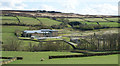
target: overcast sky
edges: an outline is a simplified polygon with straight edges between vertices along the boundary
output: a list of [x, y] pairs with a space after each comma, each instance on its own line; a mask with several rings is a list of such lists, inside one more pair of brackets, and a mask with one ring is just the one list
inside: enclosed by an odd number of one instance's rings
[[118, 13], [118, 4], [119, 0], [58, 0], [60, 1], [56, 0], [0, 0], [0, 9], [3, 10], [44, 10], [57, 11], [69, 13], [76, 13], [83, 14], [100, 15], [117, 15]]

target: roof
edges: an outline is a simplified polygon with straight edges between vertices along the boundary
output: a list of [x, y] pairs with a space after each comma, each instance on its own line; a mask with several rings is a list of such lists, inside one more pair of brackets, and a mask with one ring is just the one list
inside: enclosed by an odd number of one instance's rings
[[28, 33], [50, 33], [52, 31], [57, 31], [55, 30], [46, 29], [42, 29], [40, 30], [26, 30], [23, 32]]
[[41, 32], [47, 32], [51, 31], [55, 31], [57, 30], [45, 29], [41, 29]]

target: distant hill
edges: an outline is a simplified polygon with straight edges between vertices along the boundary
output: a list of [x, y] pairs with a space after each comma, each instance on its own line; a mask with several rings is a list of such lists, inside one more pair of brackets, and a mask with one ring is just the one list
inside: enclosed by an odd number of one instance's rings
[[2, 14], [0, 15], [13, 15], [20, 16], [33, 17], [33, 16], [36, 17], [61, 17], [70, 18], [74, 18], [87, 17], [87, 18], [91, 17], [95, 18], [104, 17], [117, 17], [119, 16], [115, 16], [101, 15], [85, 15], [79, 14], [69, 13], [65, 13], [54, 11], [38, 10], [33, 11], [27, 10], [2, 10]]

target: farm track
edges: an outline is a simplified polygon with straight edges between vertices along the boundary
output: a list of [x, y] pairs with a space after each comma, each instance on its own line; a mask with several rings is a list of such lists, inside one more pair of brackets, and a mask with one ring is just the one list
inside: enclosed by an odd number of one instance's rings
[[69, 42], [65, 40], [62, 40], [73, 47], [73, 49], [76, 49], [75, 45], [78, 45], [72, 42]]

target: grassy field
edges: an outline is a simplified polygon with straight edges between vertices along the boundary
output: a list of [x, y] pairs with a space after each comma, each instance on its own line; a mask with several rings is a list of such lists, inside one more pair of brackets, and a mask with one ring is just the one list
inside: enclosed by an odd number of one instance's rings
[[[102, 25], [110, 27], [119, 27], [119, 23], [115, 22], [108, 22], [104, 19], [100, 18], [83, 18], [86, 20], [91, 21], [95, 21], [93, 22], [87, 22], [82, 19], [76, 18], [69, 18], [69, 20], [70, 22], [75, 21], [81, 22], [81, 23], [85, 24], [85, 23], [90, 25], [91, 24], [98, 24], [96, 22], [100, 21], [99, 22], [99, 24]], [[118, 18], [105, 18], [111, 21], [118, 21]], [[102, 21], [106, 21], [107, 22], [102, 22]]]
[[51, 41], [60, 40], [62, 39], [54, 38], [50, 39], [52, 38], [50, 38], [48, 38], [41, 41]]
[[26, 26], [22, 27], [24, 26], [2, 26], [2, 33], [14, 33], [16, 29], [17, 30], [18, 30], [22, 31], [28, 29], [30, 27], [24, 27]]
[[[35, 41], [21, 40], [23, 42], [21, 43], [21, 47], [24, 47], [24, 48], [22, 48], [22, 50], [27, 50], [28, 47], [31, 42], [32, 45], [38, 45], [39, 44], [39, 42], [35, 42]], [[17, 39], [16, 36], [14, 36], [14, 34], [11, 35], [9, 35], [9, 33], [6, 33], [6, 35], [9, 36], [4, 38], [4, 35], [2, 36], [3, 38], [2, 38], [3, 44], [9, 44], [9, 41], [10, 41], [9, 37], [13, 37]], [[4, 33], [3, 33], [4, 34]], [[13, 35], [13, 36], [12, 35]]]
[[8, 59], [0, 59], [0, 61], [4, 61]]
[[[102, 21], [107, 21], [105, 19], [102, 19], [102, 18], [84, 18], [85, 20], [88, 20], [88, 21], [95, 21], [95, 22], [87, 22], [82, 19], [79, 19], [79, 18], [69, 18], [68, 20], [71, 22], [73, 21], [78, 21], [82, 23], [87, 23], [87, 24], [97, 24], [96, 22], [98, 22], [98, 20], [100, 25], [110, 26], [109, 27], [118, 27], [118, 23], [117, 22], [102, 22]], [[37, 25], [41, 23], [38, 20], [31, 17], [21, 17], [21, 16], [18, 16], [19, 19], [20, 19], [21, 23], [26, 24], [26, 25]], [[44, 25], [51, 26], [51, 25], [58, 25], [61, 24], [62, 22], [59, 22], [48, 18], [38, 18]], [[9, 23], [16, 23], [17, 25], [18, 21], [16, 17], [11, 17], [11, 16], [4, 16], [2, 17], [2, 22], [3, 24], [8, 23], [9, 24]], [[105, 18], [111, 21], [118, 21], [118, 18]], [[101, 21], [101, 22], [100, 22]]]
[[[28, 29], [28, 27], [18, 26], [3, 26], [2, 29], [2, 38], [3, 44], [8, 44], [8, 41], [10, 41], [10, 37], [16, 38], [17, 40], [17, 38], [14, 33], [16, 29], [17, 31], [18, 29], [22, 31]], [[27, 46], [28, 46], [30, 42], [32, 45], [37, 44], [39, 44], [39, 42], [24, 40], [22, 40], [23, 44], [22, 42], [22, 46], [26, 47]]]
[[18, 21], [16, 17], [8, 16], [2, 16], [2, 18], [0, 20], [2, 20], [2, 24], [9, 23], [7, 24], [12, 23], [18, 24]]
[[43, 24], [49, 26], [54, 25], [58, 25], [63, 22], [59, 22], [48, 18], [38, 18]]
[[71, 18], [67, 20], [71, 21], [69, 22], [76, 21], [84, 22], [84, 20], [83, 19], [75, 18]]
[[[26, 17], [18, 16], [18, 18], [19, 18], [21, 23], [23, 24], [30, 25], [37, 25], [41, 23], [36, 19], [31, 17]], [[7, 23], [10, 24], [8, 23], [13, 23], [18, 24], [18, 21], [16, 17], [8, 16], [2, 16], [2, 18], [0, 20], [2, 20], [2, 22], [3, 24]], [[61, 23], [61, 22], [56, 21], [51, 19], [45, 18], [38, 18], [43, 24], [49, 26], [53, 25], [57, 25]]]
[[[8, 51], [4, 51], [2, 52], [3, 56], [15, 57], [19, 56], [17, 57], [23, 57], [23, 60], [18, 60], [11, 63], [9, 64], [118, 64], [118, 55], [114, 55], [102, 56], [97, 56], [89, 57], [75, 58], [68, 58], [54, 59], [48, 59], [48, 56], [55, 55], [62, 55], [75, 54], [80, 54], [78, 53], [63, 52], [22, 52]], [[44, 61], [40, 61], [41, 57], [42, 58], [46, 59]]]
[[111, 21], [118, 21], [118, 18], [105, 18]]
[[28, 27], [18, 26], [2, 26], [2, 41], [5, 42], [5, 45], [8, 39], [9, 41], [9, 37], [11, 37], [16, 38], [15, 33], [14, 35], [15, 30], [21, 30], [22, 31], [28, 29]]
[[[101, 25], [112, 27], [119, 27], [119, 23], [115, 22], [99, 22], [100, 26]], [[91, 24], [98, 24], [95, 22], [80, 22], [84, 24], [86, 23], [90, 25]]]
[[107, 21], [101, 18], [85, 18], [85, 20], [92, 21]]
[[29, 25], [37, 25], [41, 23], [38, 21], [38, 20], [31, 17], [23, 17], [19, 16], [18, 18], [20, 19], [21, 23]]
[[70, 38], [66, 37], [63, 37], [61, 38], [67, 41], [70, 41]]

